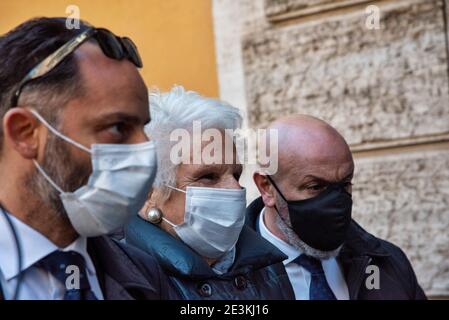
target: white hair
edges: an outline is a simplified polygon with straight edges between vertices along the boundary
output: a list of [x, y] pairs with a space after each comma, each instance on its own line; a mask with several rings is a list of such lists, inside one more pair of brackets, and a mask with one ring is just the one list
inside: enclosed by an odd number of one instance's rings
[[157, 151], [158, 161], [158, 168], [156, 178], [154, 183], [154, 187], [164, 189], [165, 200], [168, 199], [171, 191], [166, 185], [175, 186], [176, 180], [176, 169], [177, 165], [171, 161], [170, 156], [171, 147], [177, 142], [170, 141], [170, 134], [177, 129], [184, 129], [191, 133], [193, 125], [193, 121], [200, 121], [202, 130], [207, 129], [214, 129], [223, 130], [227, 129], [236, 130], [241, 128], [242, 121], [242, 117], [238, 109], [222, 101], [212, 98], [204, 97], [193, 91], [187, 91], [181, 86], [174, 86], [170, 91], [165, 93], [155, 92], [150, 92], [149, 98], [151, 122], [145, 127], [145, 132], [155, 143]]

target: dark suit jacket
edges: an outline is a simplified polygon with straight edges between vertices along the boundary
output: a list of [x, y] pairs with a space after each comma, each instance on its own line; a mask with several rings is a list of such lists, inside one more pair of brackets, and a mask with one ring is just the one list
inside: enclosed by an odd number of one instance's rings
[[[337, 259], [342, 267], [349, 292], [350, 300], [372, 300], [389, 299], [414, 300], [427, 299], [418, 282], [409, 260], [401, 249], [389, 242], [377, 238], [370, 234], [362, 228], [354, 221], [352, 220], [345, 243]], [[247, 217], [246, 221], [247, 225], [256, 230], [259, 215], [264, 206], [262, 199], [258, 198], [250, 204], [247, 210]], [[380, 284], [379, 289], [368, 289], [365, 283], [367, 279], [372, 273], [366, 269], [370, 264], [379, 267]]]
[[[89, 238], [87, 246], [89, 254], [95, 266], [99, 283], [105, 300], [123, 300], [146, 299], [150, 300], [157, 299], [169, 299], [171, 298], [167, 285], [168, 280], [160, 268], [156, 260], [151, 256], [138, 249], [111, 239], [105, 236]], [[3, 299], [0, 287], [0, 300]]]

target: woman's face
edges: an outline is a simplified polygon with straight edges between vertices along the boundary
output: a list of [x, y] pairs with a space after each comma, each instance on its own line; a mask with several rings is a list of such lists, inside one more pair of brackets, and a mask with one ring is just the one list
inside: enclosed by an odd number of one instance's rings
[[[225, 164], [225, 151], [223, 151], [223, 159], [222, 164], [181, 164], [176, 167], [176, 187], [185, 191], [187, 186], [198, 187], [234, 189], [240, 189], [239, 179], [242, 173], [242, 165], [236, 163], [236, 154], [234, 147], [232, 153], [233, 164]], [[157, 205], [157, 200], [155, 201], [157, 206], [162, 210], [164, 217], [174, 224], [180, 224], [184, 222], [185, 204], [186, 194], [172, 189], [169, 199], [165, 201], [162, 205]], [[160, 226], [171, 233], [175, 234], [171, 226], [163, 221]], [[209, 141], [202, 144], [202, 150], [206, 147]], [[231, 158], [228, 154], [228, 159]]]

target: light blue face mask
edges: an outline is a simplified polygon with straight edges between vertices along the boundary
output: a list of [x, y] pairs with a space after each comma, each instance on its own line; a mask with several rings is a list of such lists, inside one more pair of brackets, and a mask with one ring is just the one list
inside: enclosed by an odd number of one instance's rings
[[92, 172], [86, 185], [73, 192], [65, 192], [53, 181], [35, 159], [33, 161], [37, 169], [54, 188], [60, 192], [60, 197], [72, 225], [79, 234], [86, 237], [92, 237], [110, 233], [124, 226], [132, 215], [137, 213], [144, 204], [155, 177], [157, 168], [156, 159], [156, 150], [152, 141], [136, 144], [92, 144], [90, 149], [64, 135], [51, 126], [36, 110], [30, 110], [52, 133], [69, 143], [91, 154]]
[[246, 189], [229, 189], [198, 187], [187, 187], [185, 191], [168, 185], [167, 187], [186, 194], [184, 222], [178, 225], [176, 225], [163, 217], [162, 219], [172, 226], [180, 239], [201, 256], [214, 259], [220, 257], [234, 247], [237, 242], [245, 221], [246, 195]]

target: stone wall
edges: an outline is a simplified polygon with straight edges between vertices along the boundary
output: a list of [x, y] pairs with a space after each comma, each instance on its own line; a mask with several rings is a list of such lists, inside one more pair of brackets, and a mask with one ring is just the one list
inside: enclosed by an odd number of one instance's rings
[[[246, 111], [248, 126], [263, 127], [280, 115], [303, 113], [314, 115], [327, 121], [339, 130], [350, 144], [356, 159], [356, 171], [354, 191], [355, 204], [354, 213], [356, 219], [372, 233], [392, 241], [403, 249], [412, 261], [419, 280], [428, 295], [449, 297], [449, 94], [447, 35], [444, 0], [394, 0], [374, 1], [352, 0], [240, 0], [236, 1], [214, 0], [214, 13], [219, 77], [221, 97]], [[366, 26], [366, 6], [377, 5], [380, 10], [380, 29], [369, 30]], [[249, 187], [251, 196], [258, 195], [253, 188]], [[244, 183], [250, 184], [249, 177]]]
[[399, 2], [381, 8], [382, 16], [381, 30], [367, 30], [365, 26], [366, 13], [362, 10], [336, 16], [330, 19], [258, 31], [246, 35], [243, 40], [243, 55], [250, 125], [264, 125], [282, 114], [300, 112], [314, 115], [331, 123], [347, 138], [350, 144], [357, 145], [364, 143], [449, 133], [449, 92], [443, 12], [440, 1], [419, 0]]
[[265, 0], [265, 13], [268, 19], [272, 21], [277, 21], [284, 20], [291, 17], [303, 16], [319, 12], [338, 9], [360, 3], [370, 2], [366, 0]]
[[420, 282], [427, 293], [434, 296], [449, 296], [449, 289], [449, 150], [449, 145], [441, 150], [415, 150], [408, 152], [391, 151], [388, 155], [383, 154], [375, 156], [356, 158], [356, 169], [354, 181], [354, 214], [357, 221], [375, 235], [393, 242], [400, 247], [409, 257], [414, 267]]

